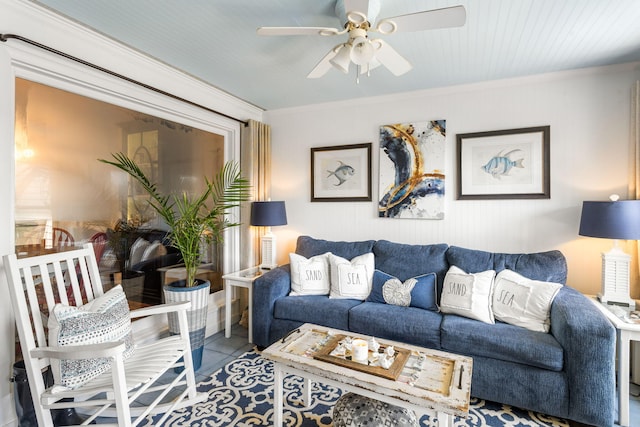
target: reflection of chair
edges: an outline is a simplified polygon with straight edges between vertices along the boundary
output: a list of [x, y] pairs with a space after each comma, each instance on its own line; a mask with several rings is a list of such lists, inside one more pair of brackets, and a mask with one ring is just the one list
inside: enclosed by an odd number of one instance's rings
[[97, 232], [88, 240], [93, 246], [96, 260], [99, 265], [101, 260], [101, 259], [106, 247], [108, 241], [107, 238], [107, 234], [104, 232]]
[[57, 247], [74, 246], [75, 242], [73, 237], [70, 232], [66, 230], [61, 228], [53, 227], [52, 232], [52, 246]]
[[[85, 244], [82, 249], [49, 254], [34, 258], [17, 259], [14, 253], [3, 258], [31, 393], [39, 426], [53, 426], [51, 409], [75, 407], [91, 414], [89, 422], [100, 415], [117, 417], [117, 426], [137, 425], [145, 415], [165, 412], [165, 416], [157, 424], [162, 424], [171, 411], [205, 401], [208, 394], [196, 392], [186, 312], [189, 303], [154, 306], [131, 312], [130, 318], [176, 312], [181, 334], [168, 336], [140, 345], [133, 343], [127, 327], [129, 314], [120, 288], [117, 287], [104, 294], [92, 245]], [[49, 334], [55, 336], [56, 325], [66, 332], [55, 339], [47, 337], [46, 326], [40, 316], [30, 314], [39, 310], [34, 277], [40, 277], [46, 301], [45, 311], [49, 314]], [[46, 368], [53, 370], [58, 384], [45, 389], [42, 372]], [[83, 370], [104, 362], [99, 358], [107, 358], [106, 370], [92, 378]], [[67, 288], [71, 288], [78, 306], [91, 300], [93, 304], [80, 311], [68, 303]], [[175, 368], [182, 371], [168, 384], [155, 383], [161, 376]], [[126, 333], [118, 341], [94, 340], [124, 328]], [[64, 273], [70, 266], [79, 266], [79, 275]], [[148, 406], [130, 406], [128, 400], [142, 402], [153, 402]], [[70, 307], [52, 309], [57, 301]], [[60, 375], [67, 379], [67, 387], [61, 386]], [[92, 345], [82, 339], [90, 334]], [[154, 399], [159, 391], [156, 401], [145, 393], [153, 393]]]

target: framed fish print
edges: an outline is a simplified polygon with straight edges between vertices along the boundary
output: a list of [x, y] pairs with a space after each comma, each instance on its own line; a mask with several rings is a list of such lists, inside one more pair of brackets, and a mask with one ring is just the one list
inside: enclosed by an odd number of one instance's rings
[[359, 144], [311, 148], [311, 202], [339, 202], [372, 201], [371, 169], [372, 155], [372, 143], [367, 143]]
[[457, 134], [458, 173], [457, 178], [457, 199], [550, 199], [550, 126], [533, 127], [475, 133]]

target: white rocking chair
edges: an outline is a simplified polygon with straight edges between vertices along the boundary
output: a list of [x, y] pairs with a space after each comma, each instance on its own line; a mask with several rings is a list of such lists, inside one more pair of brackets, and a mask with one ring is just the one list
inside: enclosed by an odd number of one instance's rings
[[[49, 346], [43, 318], [57, 302], [69, 305], [80, 306], [104, 294], [92, 244], [87, 244], [81, 249], [19, 259], [13, 254], [4, 256], [4, 264], [30, 388], [39, 426], [53, 426], [51, 410], [72, 407], [89, 416], [83, 426], [100, 416], [117, 417], [117, 426], [136, 426], [151, 414], [165, 414], [155, 425], [161, 425], [173, 410], [193, 405], [207, 399], [207, 393], [197, 393], [191, 354], [186, 311], [190, 303], [163, 304], [131, 311], [131, 318], [154, 315], [165, 315], [170, 312], [177, 313], [181, 334], [166, 336], [150, 343], [135, 343], [134, 353], [124, 361], [125, 342], [64, 346]], [[108, 358], [111, 368], [78, 388], [55, 392], [54, 387], [45, 388], [42, 372], [50, 366], [53, 359], [84, 359], [98, 357]], [[182, 371], [168, 384], [155, 383], [161, 376], [175, 368]], [[140, 400], [153, 402], [146, 406], [138, 404]], [[47, 308], [44, 314], [42, 296], [43, 292]], [[139, 399], [148, 392], [152, 398]]]

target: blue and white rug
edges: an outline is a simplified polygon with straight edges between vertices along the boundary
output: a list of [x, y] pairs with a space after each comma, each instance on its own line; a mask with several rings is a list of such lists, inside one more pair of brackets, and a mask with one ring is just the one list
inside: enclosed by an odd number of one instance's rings
[[[164, 426], [240, 426], [273, 426], [273, 364], [254, 351], [246, 353], [213, 374], [209, 380], [198, 385], [198, 389], [209, 393], [209, 400], [195, 406], [171, 414]], [[342, 393], [340, 389], [322, 384], [313, 383], [311, 407], [303, 407], [301, 392], [303, 380], [298, 377], [291, 375], [285, 378], [284, 424], [289, 427], [315, 427], [332, 426], [332, 406]], [[561, 419], [531, 412], [492, 402], [472, 398], [468, 419], [455, 419], [455, 427], [538, 427], [542, 426], [567, 427], [568, 423]], [[425, 415], [421, 420], [421, 426], [430, 427], [436, 425]]]

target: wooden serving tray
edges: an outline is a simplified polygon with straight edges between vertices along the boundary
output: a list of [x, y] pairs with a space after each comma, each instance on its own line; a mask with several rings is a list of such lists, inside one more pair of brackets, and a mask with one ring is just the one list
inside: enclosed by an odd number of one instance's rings
[[[395, 381], [400, 375], [406, 363], [410, 356], [410, 351], [402, 348], [394, 347], [395, 353], [395, 358], [394, 362], [390, 368], [386, 369], [379, 366], [372, 366], [351, 360], [349, 354], [345, 357], [333, 356], [330, 354], [336, 347], [340, 341], [347, 337], [347, 335], [335, 335], [330, 341], [313, 355], [314, 358], [320, 360], [340, 366], [349, 368]], [[381, 344], [380, 349], [386, 348]]]

